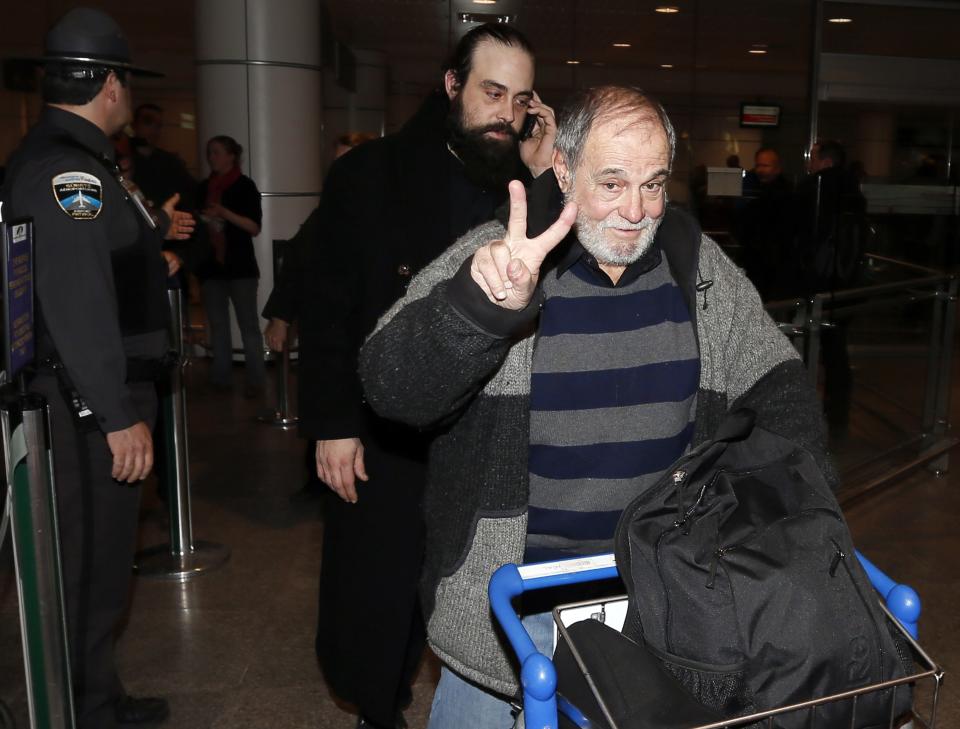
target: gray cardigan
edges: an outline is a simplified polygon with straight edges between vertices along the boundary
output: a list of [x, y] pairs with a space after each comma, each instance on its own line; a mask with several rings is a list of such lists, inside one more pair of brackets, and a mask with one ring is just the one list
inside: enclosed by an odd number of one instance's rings
[[[383, 316], [361, 351], [360, 373], [368, 401], [382, 416], [434, 431], [424, 505], [428, 533], [422, 595], [431, 647], [447, 665], [465, 677], [506, 695], [517, 693], [517, 667], [494, 626], [486, 592], [490, 576], [502, 564], [521, 561], [526, 537], [528, 487], [527, 467], [530, 370], [539, 305], [536, 299], [522, 312], [508, 312], [488, 302], [469, 276], [469, 263], [475, 249], [506, 234], [503, 226], [495, 220], [468, 233], [412, 280], [406, 295]], [[669, 208], [657, 236], [672, 273], [686, 296], [695, 324], [701, 363], [693, 446], [709, 439], [729, 408], [747, 406], [758, 412], [757, 423], [808, 448], [834, 483], [834, 473], [825, 449], [825, 435], [818, 402], [795, 350], [765, 312], [753, 286], [710, 238], [701, 235], [695, 222], [684, 212]], [[556, 275], [546, 261], [542, 276]]]

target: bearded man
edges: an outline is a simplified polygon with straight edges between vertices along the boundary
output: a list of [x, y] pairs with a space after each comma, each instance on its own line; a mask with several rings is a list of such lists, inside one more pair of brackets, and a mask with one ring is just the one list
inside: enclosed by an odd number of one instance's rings
[[[711, 438], [728, 410], [749, 406], [762, 426], [807, 447], [832, 479], [818, 406], [797, 353], [766, 314], [750, 282], [684, 211], [668, 207], [666, 191], [676, 137], [663, 107], [635, 88], [601, 87], [583, 91], [561, 112], [552, 171], [534, 182], [529, 213], [523, 185], [511, 181], [509, 222], [491, 222], [464, 236], [413, 280], [405, 296], [383, 317], [361, 352], [360, 371], [367, 399], [381, 415], [434, 433], [425, 503], [427, 542], [423, 597], [430, 645], [444, 662], [428, 729], [451, 729], [465, 724], [481, 729], [511, 726], [510, 698], [518, 693], [516, 669], [492, 624], [486, 586], [500, 565], [609, 552], [622, 508], [658, 480], [685, 450]], [[539, 651], [550, 654], [551, 615], [523, 600], [524, 622]]]
[[[536, 176], [550, 167], [556, 128], [553, 111], [534, 92], [534, 59], [529, 41], [508, 25], [484, 25], [469, 31], [457, 47], [444, 76], [444, 89], [434, 94], [399, 133], [358, 146], [332, 165], [319, 207], [298, 235], [309, 237], [300, 346], [300, 429], [303, 436], [316, 441], [317, 474], [330, 488], [325, 504], [317, 650], [327, 680], [336, 695], [358, 706], [360, 726], [405, 726], [401, 711], [410, 700], [411, 679], [423, 651], [423, 624], [416, 593], [423, 560], [422, 490], [425, 477], [426, 440], [418, 431], [381, 420], [365, 405], [355, 367], [360, 344], [389, 306], [402, 296], [412, 276], [465, 232], [493, 218], [495, 210], [507, 200], [507, 183], [511, 178]], [[534, 130], [518, 141], [528, 115]]]

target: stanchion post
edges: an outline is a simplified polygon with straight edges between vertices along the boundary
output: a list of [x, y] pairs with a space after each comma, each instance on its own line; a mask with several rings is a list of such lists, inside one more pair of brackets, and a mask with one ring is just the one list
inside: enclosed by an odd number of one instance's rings
[[[275, 360], [279, 359], [276, 378], [277, 396], [277, 405], [274, 411], [257, 416], [258, 421], [285, 429], [290, 429], [297, 425], [298, 419], [295, 415], [291, 415], [289, 392], [290, 360], [292, 347], [295, 340], [294, 334], [295, 324], [291, 322], [287, 329], [286, 339], [282, 353], [272, 353]], [[284, 240], [273, 240], [273, 255], [274, 289], [278, 286], [285, 261], [286, 252], [291, 243]]]
[[28, 703], [31, 727], [47, 729], [71, 729], [75, 726], [62, 581], [58, 527], [46, 405], [44, 397], [34, 394], [23, 394], [13, 385], [6, 385], [0, 398], [0, 413], [11, 510], [11, 530], [16, 570]]
[[811, 385], [816, 388], [818, 378], [820, 351], [821, 344], [820, 339], [823, 320], [823, 303], [825, 296], [817, 293], [810, 302], [808, 309], [810, 315], [807, 323], [808, 337], [806, 350], [808, 374], [810, 378]]
[[292, 333], [294, 326], [289, 326], [287, 332], [287, 337], [283, 351], [274, 355], [279, 355], [279, 361], [277, 369], [277, 405], [275, 410], [271, 413], [260, 415], [257, 419], [261, 422], [286, 429], [294, 428], [298, 422], [298, 417], [290, 414], [289, 387], [290, 359], [290, 349], [294, 340]]
[[[930, 439], [927, 445], [933, 442], [937, 412], [937, 399], [939, 390], [941, 359], [941, 348], [944, 344], [943, 337], [943, 321], [945, 310], [949, 305], [948, 300], [948, 293], [949, 281], [945, 280], [936, 285], [936, 296], [932, 299], [931, 313], [930, 337], [927, 358], [927, 365], [924, 404], [921, 427], [924, 438]], [[949, 341], [947, 346], [953, 346]]]
[[188, 445], [187, 411], [183, 372], [185, 361], [184, 355], [182, 289], [177, 288], [168, 290], [171, 319], [171, 338], [174, 349], [179, 356], [179, 361], [170, 374], [169, 383], [161, 404], [164, 409], [167, 432], [165, 459], [171, 482], [166, 495], [169, 510], [170, 532], [170, 543], [150, 547], [136, 553], [134, 570], [140, 575], [165, 579], [186, 580], [223, 564], [230, 557], [230, 550], [223, 545], [204, 541], [195, 541], [193, 537]]
[[165, 419], [167, 443], [166, 456], [167, 473], [173, 475], [175, 487], [168, 490], [167, 497], [170, 521], [171, 553], [181, 555], [189, 553], [193, 545], [191, 493], [190, 484], [185, 390], [183, 386], [183, 361], [184, 356], [182, 290], [178, 288], [167, 290], [172, 323], [172, 344], [180, 359], [171, 374], [169, 386], [164, 397], [166, 413], [173, 416]]
[[[952, 361], [958, 292], [958, 279], [951, 276], [945, 289], [942, 331], [940, 344], [936, 402], [934, 415], [933, 430], [934, 437], [938, 439], [943, 438], [949, 430], [950, 398], [952, 389]], [[949, 467], [949, 451], [931, 462], [927, 467], [938, 475], [944, 475]]]

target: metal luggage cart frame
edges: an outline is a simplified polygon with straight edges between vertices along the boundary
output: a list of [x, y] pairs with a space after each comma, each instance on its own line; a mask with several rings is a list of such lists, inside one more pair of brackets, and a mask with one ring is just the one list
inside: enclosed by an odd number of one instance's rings
[[[557, 684], [556, 671], [550, 659], [538, 651], [524, 628], [512, 605], [512, 600], [523, 592], [614, 578], [619, 575], [613, 554], [601, 555], [517, 566], [513, 564], [501, 566], [490, 579], [489, 592], [491, 607], [520, 662], [525, 728], [530, 729], [558, 729], [557, 706], [577, 724], [579, 711], [556, 694]], [[725, 729], [763, 722], [758, 726], [773, 729], [775, 717], [794, 712], [808, 712], [810, 729], [817, 727], [815, 706], [840, 701], [852, 701], [851, 729], [856, 726], [856, 709], [858, 697], [868, 693], [892, 689], [890, 698], [891, 714], [888, 726], [893, 729], [897, 726], [894, 711], [896, 687], [912, 683], [915, 688], [930, 682], [929, 714], [919, 712], [917, 691], [911, 713], [914, 728], [935, 729], [938, 698], [944, 671], [917, 643], [917, 624], [921, 609], [919, 597], [913, 589], [892, 580], [857, 551], [857, 556], [882, 600], [881, 607], [894, 621], [913, 650], [916, 669], [911, 675], [828, 696], [722, 721], [696, 726], [689, 729]], [[618, 729], [587, 674], [586, 679], [611, 727]], [[564, 640], [568, 636], [558, 617], [558, 610], [573, 606], [559, 606], [554, 611], [554, 618]], [[576, 661], [583, 663], [574, 646], [568, 641]], [[576, 605], [603, 603], [594, 600]]]

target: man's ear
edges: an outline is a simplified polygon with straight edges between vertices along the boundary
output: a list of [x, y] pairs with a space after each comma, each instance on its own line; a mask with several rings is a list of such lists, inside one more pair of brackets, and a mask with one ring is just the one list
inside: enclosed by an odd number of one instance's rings
[[457, 96], [461, 89], [461, 85], [457, 79], [455, 72], [451, 69], [446, 71], [444, 78], [444, 84], [445, 90], [449, 99], [452, 100]]
[[555, 148], [553, 152], [553, 169], [560, 188], [563, 193], [569, 193], [572, 186], [571, 183], [571, 174], [567, 164], [566, 158], [560, 150]]
[[118, 92], [117, 88], [119, 84], [119, 80], [114, 71], [111, 70], [104, 82], [104, 89], [106, 92], [108, 99], [112, 102], [116, 102]]

